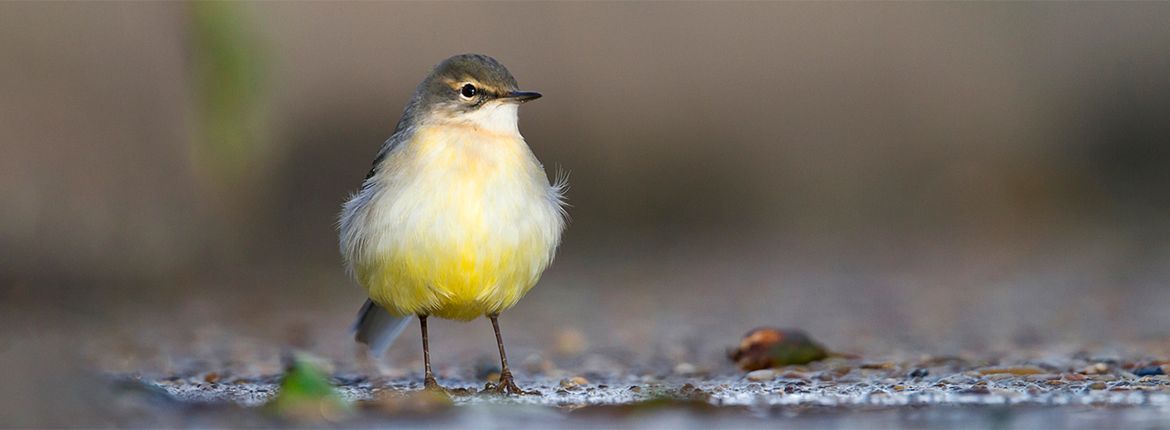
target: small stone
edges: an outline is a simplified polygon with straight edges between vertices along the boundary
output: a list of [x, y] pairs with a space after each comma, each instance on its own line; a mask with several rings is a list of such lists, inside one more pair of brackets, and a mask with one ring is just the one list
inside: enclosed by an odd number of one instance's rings
[[757, 382], [770, 381], [776, 378], [776, 374], [773, 370], [769, 369], [762, 369], [753, 371], [746, 374], [746, 378], [750, 381]]
[[640, 386], [632, 386], [628, 388], [628, 391], [636, 393], [640, 393], [642, 390]]
[[1061, 375], [1055, 374], [1050, 374], [1047, 373], [1043, 374], [1027, 375], [1025, 378], [1026, 381], [1035, 382], [1040, 382], [1044, 381], [1057, 380], [1061, 379]]
[[1079, 372], [1087, 375], [1096, 375], [1105, 373], [1109, 368], [1107, 364], [1099, 362], [1086, 367]]
[[579, 387], [585, 385], [589, 384], [589, 381], [583, 377], [579, 376], [573, 376], [575, 377], [568, 378], [561, 380], [559, 384], [561, 388], [567, 389], [571, 389]]
[[737, 348], [733, 348], [728, 351], [728, 356], [737, 366], [746, 371], [751, 371], [790, 365], [804, 364], [828, 358], [828, 351], [802, 331], [793, 329], [782, 329], [765, 327], [755, 329], [747, 333], [741, 340]]
[[207, 373], [204, 377], [204, 381], [208, 383], [215, 383], [219, 381], [220, 377], [217, 373], [213, 372], [209, 372], [211, 373]]
[[687, 376], [697, 373], [697, 369], [693, 364], [683, 362], [676, 365], [673, 370], [675, 374]]
[[1035, 367], [999, 367], [995, 368], [987, 368], [978, 370], [979, 375], [1007, 374], [1020, 376], [1040, 374], [1045, 373], [1043, 370]]
[[1107, 387], [1105, 383], [1103, 382], [1094, 382], [1088, 386], [1089, 389], [1094, 390], [1103, 390]]
[[1164, 369], [1160, 366], [1149, 366], [1136, 369], [1133, 371], [1134, 375], [1141, 377], [1146, 376], [1151, 376], [1164, 375], [1165, 373]]
[[985, 386], [981, 385], [976, 385], [971, 387], [964, 390], [959, 391], [960, 394], [966, 394], [987, 395], [991, 393], [989, 389]]
[[920, 378], [925, 377], [929, 375], [929, 371], [924, 368], [917, 368], [909, 373], [909, 378]]
[[786, 379], [790, 379], [807, 381], [809, 377], [805, 374], [800, 372], [789, 371], [779, 375], [780, 378]]

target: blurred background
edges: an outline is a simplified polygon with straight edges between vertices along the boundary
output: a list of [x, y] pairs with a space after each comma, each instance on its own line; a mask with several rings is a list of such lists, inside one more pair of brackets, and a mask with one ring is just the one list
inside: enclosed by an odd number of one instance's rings
[[[979, 352], [1048, 344], [1079, 345], [1165, 343], [1170, 330], [1170, 64], [1170, 3], [689, 3], [683, 4], [501, 3], [5, 3], [0, 6], [0, 359], [26, 381], [96, 368], [112, 372], [167, 373], [186, 365], [278, 373], [282, 350], [308, 349], [345, 367], [358, 362], [346, 328], [365, 295], [342, 271], [334, 225], [340, 205], [358, 186], [417, 83], [446, 56], [469, 51], [490, 54], [508, 66], [523, 87], [546, 95], [521, 110], [521, 130], [552, 176], [558, 167], [571, 172], [571, 223], [556, 262], [533, 293], [501, 319], [510, 355], [560, 354], [569, 367], [690, 362], [720, 370], [724, 348], [759, 324], [801, 327], [836, 350], [870, 354]], [[494, 350], [488, 323], [433, 323], [432, 346], [438, 367], [470, 366]], [[413, 329], [394, 346], [387, 363], [415, 373], [419, 354]], [[31, 409], [46, 392], [12, 396]]]

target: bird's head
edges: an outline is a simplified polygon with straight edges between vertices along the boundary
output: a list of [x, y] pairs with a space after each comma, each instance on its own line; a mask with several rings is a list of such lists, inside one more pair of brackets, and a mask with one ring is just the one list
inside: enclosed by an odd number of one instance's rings
[[542, 97], [539, 93], [519, 90], [516, 80], [504, 66], [490, 56], [475, 54], [463, 54], [448, 58], [438, 65], [416, 90], [415, 103], [421, 120], [443, 124], [462, 125], [497, 133], [518, 133], [517, 124], [518, 105]]

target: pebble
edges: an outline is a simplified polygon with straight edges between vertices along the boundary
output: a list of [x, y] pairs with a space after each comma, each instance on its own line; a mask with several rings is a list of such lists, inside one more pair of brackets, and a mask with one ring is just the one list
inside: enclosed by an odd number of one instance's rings
[[985, 395], [990, 394], [990, 390], [985, 386], [977, 385], [960, 391], [957, 393], [964, 394], [970, 394]]
[[1105, 373], [1109, 368], [1107, 364], [1099, 362], [1086, 367], [1079, 372], [1087, 375], [1095, 375]]
[[1149, 366], [1136, 369], [1133, 372], [1135, 375], [1140, 377], [1145, 376], [1152, 376], [1163, 375], [1165, 374], [1164, 369], [1160, 366]]
[[829, 355], [827, 350], [801, 330], [766, 327], [761, 327], [748, 332], [741, 340], [738, 347], [728, 351], [728, 358], [744, 371], [751, 371], [789, 365], [799, 365], [826, 359]]
[[1046, 372], [1036, 367], [1000, 367], [996, 368], [987, 368], [978, 370], [979, 375], [1007, 374], [1019, 376], [1041, 374]]
[[786, 379], [802, 380], [807, 381], [808, 377], [803, 373], [789, 371], [791, 372], [786, 372], [778, 376], [781, 378]]
[[769, 369], [762, 369], [753, 371], [746, 374], [746, 378], [750, 381], [759, 382], [775, 380], [776, 374], [773, 370]]
[[1119, 377], [1115, 375], [1109, 374], [1105, 374], [1101, 375], [1090, 375], [1085, 379], [1096, 381], [1104, 381], [1108, 382], [1117, 380]]
[[676, 374], [685, 376], [692, 375], [697, 373], [697, 368], [692, 364], [683, 362], [678, 364], [674, 367], [673, 372]]
[[1055, 380], [1061, 379], [1061, 375], [1057, 374], [1044, 373], [1042, 374], [1029, 375], [1024, 378], [1027, 381], [1035, 382]]
[[589, 381], [585, 378], [580, 376], [576, 376], [570, 378], [562, 379], [559, 384], [560, 388], [569, 389], [577, 388], [581, 386], [589, 384]]

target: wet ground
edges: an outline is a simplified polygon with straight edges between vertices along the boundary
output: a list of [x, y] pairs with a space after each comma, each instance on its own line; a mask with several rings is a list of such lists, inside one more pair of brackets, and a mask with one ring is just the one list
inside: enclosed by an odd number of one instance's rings
[[[78, 425], [133, 427], [258, 427], [291, 426], [509, 428], [518, 423], [536, 426], [696, 428], [785, 424], [817, 428], [899, 427], [1034, 428], [1157, 428], [1170, 424], [1170, 313], [1163, 312], [1170, 299], [1170, 270], [1160, 266], [1122, 284], [1081, 259], [1030, 267], [1025, 271], [970, 270], [893, 272], [800, 265], [778, 266], [744, 257], [690, 264], [684, 256], [633, 265], [617, 256], [613, 261], [576, 266], [560, 263], [520, 305], [500, 318], [517, 383], [542, 394], [522, 397], [456, 396], [449, 401], [419, 395], [422, 365], [416, 325], [407, 330], [381, 361], [370, 360], [345, 331], [364, 296], [333, 269], [274, 276], [265, 271], [177, 285], [178, 295], [135, 296], [137, 301], [109, 303], [94, 295], [72, 302], [31, 303], [7, 309], [2, 316], [0, 408], [12, 426]], [[432, 357], [442, 385], [479, 389], [499, 370], [490, 324], [481, 320], [468, 323], [437, 321], [430, 325]], [[761, 325], [799, 328], [840, 355], [811, 364], [747, 373], [726, 357], [747, 331]], [[348, 405], [343, 410], [310, 412], [308, 421], [273, 412], [270, 402], [277, 395], [288, 357], [297, 350], [314, 356]]]
[[[837, 357], [805, 365], [743, 373], [711, 374], [684, 364], [668, 372], [613, 372], [554, 378], [542, 374], [565, 372], [547, 367], [548, 363], [528, 363], [527, 368], [537, 375], [518, 378], [518, 383], [540, 394], [505, 397], [492, 394], [453, 395], [450, 402], [422, 391], [417, 377], [373, 377], [341, 371], [330, 377], [345, 400], [356, 407], [349, 411], [315, 412], [292, 422], [299, 425], [379, 426], [390, 422], [407, 426], [460, 428], [472, 424], [503, 429], [518, 421], [530, 425], [566, 425], [601, 428], [620, 425], [672, 428], [703, 428], [713, 423], [743, 427], [774, 419], [788, 420], [803, 426], [831, 428], [864, 426], [1033, 428], [1040, 427], [1158, 427], [1170, 422], [1170, 381], [1163, 361], [1097, 356], [1082, 353], [1071, 357], [995, 362], [951, 356], [924, 356], [909, 360], [880, 361]], [[156, 378], [110, 375], [127, 391], [140, 391], [184, 417], [183, 424], [220, 422], [224, 411], [260, 425], [280, 424], [288, 418], [265, 408], [280, 392], [280, 375], [252, 378], [204, 372]], [[494, 375], [475, 375], [471, 368], [463, 374], [448, 374], [439, 382], [451, 388], [477, 388]], [[160, 424], [147, 419], [142, 425]], [[492, 373], [490, 366], [479, 373]]]

